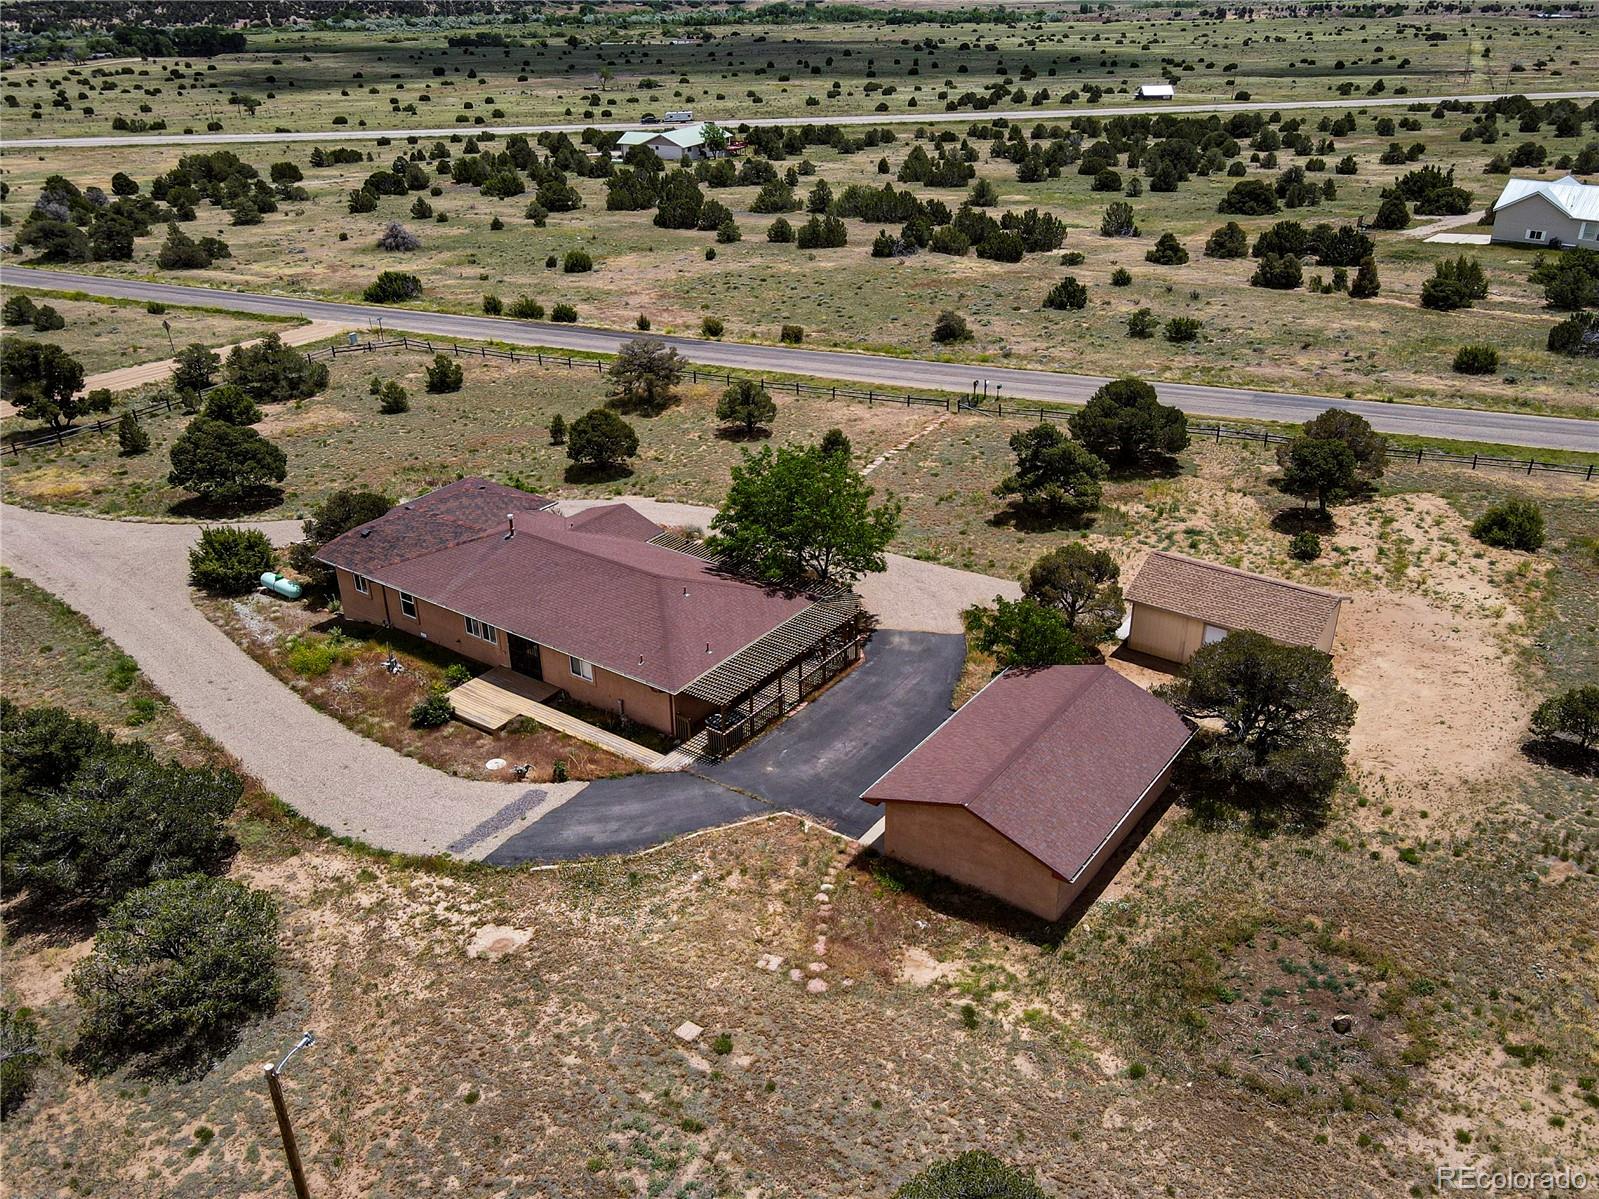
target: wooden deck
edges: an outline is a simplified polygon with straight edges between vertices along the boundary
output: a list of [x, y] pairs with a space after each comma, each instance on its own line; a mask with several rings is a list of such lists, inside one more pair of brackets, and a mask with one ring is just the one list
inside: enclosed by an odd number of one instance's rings
[[556, 687], [505, 668], [495, 668], [452, 690], [449, 694], [457, 719], [490, 733], [497, 732], [517, 716], [525, 716], [544, 726], [589, 743], [650, 768], [657, 768], [662, 761], [662, 755], [627, 739], [564, 713], [543, 703], [559, 691]]

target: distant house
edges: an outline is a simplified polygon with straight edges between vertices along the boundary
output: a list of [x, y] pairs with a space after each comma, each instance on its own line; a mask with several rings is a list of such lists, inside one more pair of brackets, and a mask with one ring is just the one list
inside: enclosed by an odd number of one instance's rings
[[1125, 593], [1132, 605], [1131, 627], [1125, 643], [1128, 649], [1183, 664], [1199, 649], [1235, 631], [1251, 630], [1286, 644], [1309, 646], [1331, 653], [1340, 607], [1348, 598], [1335, 593], [1173, 553], [1157, 551], [1150, 554]]
[[1543, 180], [1515, 178], [1509, 180], [1491, 210], [1493, 219], [1492, 242], [1568, 248], [1573, 247], [1599, 249], [1599, 185], [1587, 184], [1570, 174], [1555, 180]]
[[698, 124], [670, 130], [661, 129], [632, 131], [622, 134], [613, 151], [613, 157], [620, 159], [634, 146], [642, 145], [650, 147], [663, 161], [697, 160], [714, 157], [715, 153], [705, 146], [704, 124]]
[[771, 590], [730, 577], [688, 543], [622, 502], [597, 506], [568, 517], [554, 511], [553, 501], [478, 478], [466, 478], [412, 500], [326, 544], [316, 556], [335, 571], [343, 613], [350, 619], [399, 630], [482, 663], [507, 668], [544, 682], [584, 703], [684, 739], [739, 710], [798, 666], [854, 641], [859, 608], [853, 597], [824, 601]]
[[882, 853], [980, 889], [1047, 920], [1057, 920], [1098, 877], [1164, 791], [1174, 763], [1194, 731], [1172, 708], [1106, 666], [1062, 666], [1004, 673], [990, 683], [864, 793], [863, 800], [884, 807]]
[[1135, 94], [1135, 98], [1141, 100], [1169, 100], [1174, 99], [1175, 93], [1174, 85], [1167, 83], [1159, 84], [1143, 84], [1138, 87]]

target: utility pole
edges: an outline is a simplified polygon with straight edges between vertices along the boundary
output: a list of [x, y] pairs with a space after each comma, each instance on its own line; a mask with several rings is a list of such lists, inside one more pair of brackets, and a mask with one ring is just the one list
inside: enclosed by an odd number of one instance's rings
[[268, 1064], [264, 1068], [292, 1181], [297, 1199], [311, 1199], [298, 1149], [280, 1083], [281, 1072], [295, 1053], [315, 1043], [314, 1033], [307, 1031], [297, 1043], [276, 1065]]

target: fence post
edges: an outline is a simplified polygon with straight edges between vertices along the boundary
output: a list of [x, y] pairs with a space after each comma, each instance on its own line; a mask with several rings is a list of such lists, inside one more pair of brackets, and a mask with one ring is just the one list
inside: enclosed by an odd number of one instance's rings
[[872, 389], [869, 388], [868, 393], [868, 403], [869, 407], [873, 406], [874, 398]]
[[1526, 474], [1530, 476], [1534, 468], [1534, 460], [1529, 458], [1527, 466]]

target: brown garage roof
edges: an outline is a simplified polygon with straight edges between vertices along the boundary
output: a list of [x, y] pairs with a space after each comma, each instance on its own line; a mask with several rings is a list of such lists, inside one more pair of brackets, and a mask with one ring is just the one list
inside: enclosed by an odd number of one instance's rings
[[1074, 880], [1188, 742], [1193, 730], [1166, 704], [1106, 666], [1063, 666], [1005, 673], [997, 677], [871, 787], [861, 798], [876, 804], [886, 800], [961, 805], [1065, 879]]
[[[567, 518], [554, 512], [542, 498], [470, 478], [413, 501], [326, 544], [317, 556], [325, 563], [362, 574], [378, 582], [673, 694], [813, 605], [807, 597], [772, 591], [724, 575], [712, 562], [649, 542], [663, 530], [626, 504], [604, 505]], [[515, 536], [507, 537], [506, 513], [515, 512]]]
[[1347, 596], [1169, 552], [1152, 551], [1125, 594], [1129, 600], [1178, 613], [1227, 630], [1251, 630], [1288, 644], [1316, 646], [1328, 622]]

